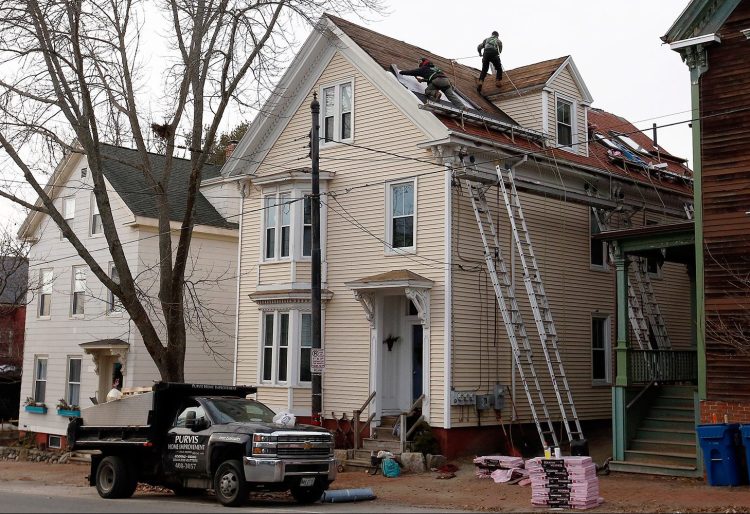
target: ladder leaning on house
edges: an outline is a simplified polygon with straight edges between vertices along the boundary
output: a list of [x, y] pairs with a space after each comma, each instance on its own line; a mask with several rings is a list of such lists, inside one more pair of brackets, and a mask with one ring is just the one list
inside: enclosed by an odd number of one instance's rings
[[[671, 349], [671, 343], [667, 332], [666, 325], [654, 293], [652, 282], [646, 266], [645, 258], [633, 257], [629, 259], [629, 268], [632, 273], [634, 280], [628, 282], [628, 312], [631, 325], [640, 349], [649, 349], [651, 346], [650, 326], [658, 349]], [[605, 231], [609, 228], [607, 223], [602, 218], [598, 208], [592, 206], [593, 213], [600, 231]], [[614, 262], [614, 256], [611, 246], [608, 245], [608, 253], [610, 261]]]
[[[560, 446], [534, 365], [532, 348], [512, 285], [510, 275], [502, 254], [497, 234], [482, 185], [467, 178], [464, 183], [472, 204], [484, 248], [484, 256], [512, 349], [514, 361], [519, 374], [542, 445], [550, 447]], [[522, 261], [531, 253], [532, 261], [524, 265], [524, 278], [538, 329], [545, 334], [553, 334], [552, 338], [544, 337], [540, 331], [540, 339], [562, 417], [563, 424], [569, 440], [584, 439], [557, 346], [557, 338], [550, 310], [543, 289], [519, 203], [515, 202], [515, 207], [510, 207], [508, 195], [503, 183], [503, 177], [498, 165], [497, 172], [511, 219], [514, 235], [519, 249], [525, 246], [529, 251], [521, 253]], [[548, 342], [552, 345], [557, 367], [556, 372], [547, 347]], [[571, 430], [566, 407], [570, 407], [571, 417], [575, 424], [575, 430]], [[530, 267], [536, 270], [534, 279], [527, 279]], [[531, 386], [536, 394], [541, 412], [539, 416]], [[513, 213], [517, 213], [521, 221], [521, 230], [517, 228], [516, 218]], [[519, 243], [521, 232], [525, 234], [523, 244]], [[561, 397], [560, 388], [565, 394], [565, 400]], [[515, 185], [511, 186], [516, 198]]]
[[[529, 231], [524, 217], [519, 195], [514, 180], [514, 173], [511, 168], [505, 169], [498, 165], [496, 171], [511, 225], [513, 235], [524, 273], [524, 282], [553, 387], [560, 410], [562, 423], [570, 442], [583, 439], [583, 434], [559, 350], [557, 333], [551, 309], [543, 284], [540, 270], [534, 253]], [[507, 178], [507, 188], [505, 183]]]

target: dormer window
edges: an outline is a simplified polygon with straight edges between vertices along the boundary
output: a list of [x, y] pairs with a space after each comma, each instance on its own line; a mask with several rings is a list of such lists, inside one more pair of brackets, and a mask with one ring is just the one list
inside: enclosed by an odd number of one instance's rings
[[573, 131], [574, 107], [572, 102], [561, 98], [557, 98], [557, 105], [556, 109], [557, 117], [557, 142], [559, 146], [572, 148], [573, 144]]

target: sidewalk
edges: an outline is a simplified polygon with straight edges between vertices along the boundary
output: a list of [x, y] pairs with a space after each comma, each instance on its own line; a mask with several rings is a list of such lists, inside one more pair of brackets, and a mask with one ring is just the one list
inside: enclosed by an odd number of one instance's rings
[[[334, 489], [371, 487], [376, 494], [378, 503], [462, 510], [520, 512], [537, 511], [542, 512], [548, 509], [531, 507], [531, 488], [516, 485], [496, 484], [490, 480], [475, 478], [471, 458], [455, 462], [460, 468], [453, 479], [437, 479], [436, 472], [416, 475], [405, 474], [398, 478], [386, 479], [380, 474], [371, 477], [363, 471], [341, 473], [333, 485]], [[612, 473], [608, 476], [600, 476], [600, 489], [604, 504], [587, 512], [746, 512], [750, 506], [750, 486], [732, 488], [710, 487], [701, 480]], [[88, 466], [81, 464], [54, 464], [2, 461], [0, 465], [0, 482], [20, 481], [36, 483], [40, 485], [63, 485], [80, 487], [92, 495], [96, 495], [95, 490], [87, 485]], [[144, 487], [135, 494], [151, 494]]]

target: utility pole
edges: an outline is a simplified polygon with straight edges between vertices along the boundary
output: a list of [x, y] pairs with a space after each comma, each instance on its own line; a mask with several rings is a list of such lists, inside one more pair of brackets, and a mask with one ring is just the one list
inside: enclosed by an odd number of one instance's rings
[[[320, 206], [319, 183], [319, 122], [320, 104], [314, 91], [311, 106], [312, 120], [311, 139], [312, 181], [311, 208], [312, 238], [311, 258], [312, 262], [311, 281], [311, 304], [312, 354], [322, 348], [321, 341], [321, 263], [320, 236]], [[320, 370], [312, 370], [312, 424], [322, 426], [322, 378]]]

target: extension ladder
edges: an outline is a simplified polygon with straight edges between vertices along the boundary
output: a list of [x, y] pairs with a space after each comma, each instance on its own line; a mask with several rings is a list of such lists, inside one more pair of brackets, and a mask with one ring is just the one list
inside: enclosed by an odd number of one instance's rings
[[[484, 257], [511, 346], [514, 362], [518, 371], [542, 445], [546, 447], [560, 446], [548, 410], [534, 365], [532, 349], [512, 285], [510, 275], [501, 251], [500, 245], [484, 190], [479, 183], [464, 178], [464, 186], [470, 198], [484, 248]], [[529, 383], [530, 379], [542, 410], [542, 418], [540, 419]]]
[[633, 273], [637, 287], [643, 300], [643, 311], [652, 329], [657, 348], [660, 349], [671, 349], [671, 343], [667, 333], [665, 321], [662, 315], [653, 289], [653, 285], [648, 272], [645, 268], [646, 264], [643, 258], [634, 258]]
[[[558, 347], [558, 338], [552, 314], [543, 284], [539, 267], [534, 253], [530, 236], [515, 183], [512, 169], [503, 169], [499, 165], [495, 168], [509, 217], [517, 251], [523, 268], [524, 282], [547, 365], [549, 371], [554, 392], [560, 409], [563, 425], [570, 441], [583, 439], [583, 434]], [[575, 429], [571, 429], [571, 422], [575, 424]], [[507, 178], [508, 187], [504, 184]]]

